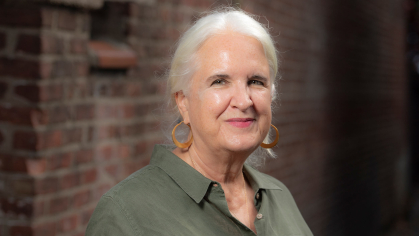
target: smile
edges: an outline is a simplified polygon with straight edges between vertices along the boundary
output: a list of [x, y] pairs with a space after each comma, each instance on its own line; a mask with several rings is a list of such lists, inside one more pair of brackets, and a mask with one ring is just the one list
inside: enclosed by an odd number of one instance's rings
[[256, 119], [250, 118], [231, 118], [233, 119], [228, 119], [227, 122], [231, 125], [240, 128], [245, 128], [250, 126], [255, 120]]

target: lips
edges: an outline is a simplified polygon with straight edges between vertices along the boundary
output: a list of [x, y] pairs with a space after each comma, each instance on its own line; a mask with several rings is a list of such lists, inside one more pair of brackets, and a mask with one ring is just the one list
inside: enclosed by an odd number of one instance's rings
[[227, 122], [231, 125], [240, 128], [245, 128], [250, 126], [255, 120], [256, 119], [250, 118], [231, 118], [233, 119], [228, 119]]

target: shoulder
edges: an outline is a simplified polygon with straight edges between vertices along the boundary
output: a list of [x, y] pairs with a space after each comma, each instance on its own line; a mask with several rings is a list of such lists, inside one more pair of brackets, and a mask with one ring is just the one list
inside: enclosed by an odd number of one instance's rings
[[157, 181], [161, 180], [164, 176], [161, 169], [152, 165], [148, 165], [135, 172], [117, 184], [102, 196], [105, 197], [109, 197], [115, 199], [117, 199], [141, 190], [148, 190], [148, 188], [152, 188], [153, 184]]
[[169, 177], [158, 166], [148, 165], [137, 171], [113, 187], [101, 197], [92, 215], [87, 228], [86, 235], [140, 235], [144, 232], [144, 227], [141, 227], [140, 222], [145, 222], [144, 215], [151, 214], [155, 201], [162, 201], [161, 197], [169, 195], [164, 191], [170, 191], [172, 185]]

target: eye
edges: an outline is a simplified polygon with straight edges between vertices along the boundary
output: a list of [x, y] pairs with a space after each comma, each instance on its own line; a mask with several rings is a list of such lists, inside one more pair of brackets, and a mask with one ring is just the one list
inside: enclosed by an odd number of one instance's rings
[[222, 85], [226, 83], [227, 82], [223, 79], [217, 79], [213, 81], [211, 85], [211, 86], [214, 85]]
[[247, 83], [250, 85], [262, 85], [263, 87], [264, 83], [262, 81], [256, 80], [251, 80]]

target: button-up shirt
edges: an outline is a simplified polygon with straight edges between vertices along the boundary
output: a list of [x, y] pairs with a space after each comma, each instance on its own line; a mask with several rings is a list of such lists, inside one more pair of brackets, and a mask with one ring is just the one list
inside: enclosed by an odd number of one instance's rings
[[[151, 235], [214, 236], [231, 235], [254, 236], [254, 232], [238, 220], [230, 213], [222, 186], [218, 183], [205, 177], [162, 145], [156, 145], [149, 165], [139, 170], [118, 184], [102, 196], [89, 222], [86, 232], [86, 236], [118, 236]], [[288, 189], [279, 181], [244, 164], [244, 173], [255, 193], [253, 203], [258, 212], [254, 221], [257, 235], [264, 236], [308, 236], [312, 234], [300, 213]]]

